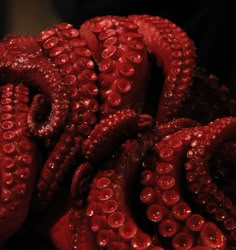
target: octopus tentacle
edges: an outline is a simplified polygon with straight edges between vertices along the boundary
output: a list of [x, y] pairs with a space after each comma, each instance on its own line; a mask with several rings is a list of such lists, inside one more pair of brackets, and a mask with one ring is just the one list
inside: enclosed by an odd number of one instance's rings
[[96, 85], [97, 77], [95, 70], [95, 65], [89, 49], [85, 41], [81, 37], [78, 29], [76, 29], [70, 24], [64, 22], [53, 27], [51, 27], [42, 32], [36, 39], [41, 46], [45, 55], [51, 58], [51, 59], [59, 69], [66, 86], [69, 91], [70, 97], [71, 99], [72, 113], [68, 124], [74, 123], [78, 128], [80, 134], [86, 136], [90, 133], [91, 127], [97, 122], [96, 113], [98, 110], [98, 103], [96, 99], [98, 93], [98, 89]]
[[101, 249], [97, 244], [93, 233], [91, 230], [90, 225], [89, 218], [86, 214], [85, 208], [86, 198], [88, 194], [89, 190], [89, 185], [91, 182], [91, 180], [94, 175], [92, 166], [87, 161], [78, 167], [73, 177], [71, 187], [71, 205], [68, 212], [52, 227], [50, 231], [50, 235], [55, 245], [59, 249], [63, 250], [70, 249], [80, 249], [97, 250]]
[[[42, 121], [47, 117], [49, 112], [50, 112], [50, 104], [48, 102], [48, 98], [43, 94], [36, 94], [33, 98], [30, 105], [30, 109], [28, 113], [28, 117], [29, 116], [33, 117], [36, 111], [37, 113], [37, 118], [36, 116], [37, 121]], [[47, 138], [45, 138], [49, 140], [51, 137]]]
[[216, 120], [208, 125], [208, 133], [202, 134], [202, 137], [196, 137], [191, 147], [188, 151], [189, 159], [185, 164], [186, 174], [190, 178], [187, 178], [188, 188], [192, 195], [196, 204], [201, 207], [204, 207], [206, 212], [220, 225], [227, 236], [229, 243], [235, 245], [236, 239], [235, 240], [236, 224], [236, 216], [233, 211], [235, 205], [231, 199], [227, 195], [222, 192], [221, 188], [214, 183], [209, 170], [209, 166], [212, 153], [224, 142], [236, 136], [236, 117], [224, 117]]
[[71, 196], [74, 203], [72, 208], [69, 212], [69, 226], [72, 231], [73, 235], [73, 244], [74, 248], [85, 249], [101, 249], [96, 243], [95, 235], [93, 233], [90, 227], [90, 221], [86, 213], [85, 205], [86, 201], [86, 197], [88, 196], [89, 190], [89, 186], [95, 173], [93, 168], [90, 163], [86, 162], [77, 168], [72, 180], [71, 191]]
[[96, 97], [98, 94], [98, 89], [96, 85], [97, 77], [94, 68], [94, 63], [91, 56], [91, 53], [87, 46], [86, 42], [81, 39], [78, 28], [77, 30], [70, 24], [62, 23], [44, 30], [37, 38], [37, 42], [41, 45], [44, 55], [51, 58], [60, 72], [67, 88], [69, 93], [69, 97], [71, 101], [71, 110], [65, 127], [49, 156], [43, 168], [41, 176], [38, 185], [35, 202], [37, 207], [44, 208], [50, 200], [58, 188], [60, 182], [74, 163], [75, 158], [79, 159], [81, 155], [82, 151], [81, 147], [83, 139], [89, 134], [92, 128], [97, 121], [98, 104]]
[[[95, 250], [102, 250], [102, 248], [98, 246], [95, 237], [94, 233], [90, 230], [89, 219], [86, 215], [85, 209], [71, 208], [69, 212], [62, 217], [52, 229], [50, 232], [51, 237], [56, 247], [61, 250], [65, 250], [70, 249], [74, 250], [78, 249]], [[76, 220], [76, 226], [75, 223]]]
[[15, 54], [20, 54], [24, 53], [25, 54], [29, 54], [32, 56], [37, 56], [42, 54], [42, 52], [40, 46], [37, 44], [36, 39], [34, 36], [28, 35], [10, 34], [6, 34], [8, 35], [5, 35], [2, 41], [4, 43], [4, 47], [8, 50]]
[[[165, 240], [166, 248], [183, 249], [190, 249], [190, 248], [202, 245], [208, 247], [208, 249], [225, 249], [226, 245], [226, 239], [221, 231], [212, 222], [208, 222], [199, 214], [193, 213], [191, 208], [186, 201], [181, 188], [181, 183], [180, 179], [184, 169], [183, 162], [188, 149], [192, 141], [193, 134], [198, 135], [202, 132], [202, 127], [191, 128], [183, 129], [166, 137], [155, 145], [155, 151], [157, 155], [157, 162], [154, 170], [149, 173], [150, 178], [143, 178], [142, 184], [146, 187], [141, 191], [140, 200], [148, 205], [146, 213], [149, 220], [155, 224], [159, 233]], [[214, 232], [215, 240], [211, 241], [210, 237], [207, 238], [211, 231]]]
[[30, 87], [39, 88], [43, 93], [47, 95], [51, 102], [51, 111], [45, 122], [39, 124], [34, 120], [37, 116], [37, 110], [33, 110], [30, 112], [31, 116], [28, 116], [27, 119], [28, 128], [33, 135], [40, 138], [47, 137], [58, 131], [64, 125], [67, 118], [68, 113], [69, 109], [69, 100], [66, 88], [61, 79], [60, 75], [58, 71], [52, 64], [48, 59], [41, 57], [35, 57], [15, 55], [9, 52], [6, 57], [1, 57], [0, 62], [0, 76], [2, 81], [9, 81], [13, 83], [17, 82], [21, 82]]
[[80, 31], [81, 35], [87, 42], [98, 65], [99, 70], [98, 83], [100, 90], [100, 101], [101, 105], [100, 110], [100, 115], [103, 117], [120, 109], [127, 108], [133, 109], [138, 112], [142, 112], [147, 91], [147, 85], [142, 83], [148, 82], [150, 75], [150, 67], [148, 59], [148, 54], [141, 35], [137, 33], [138, 26], [124, 17], [108, 16], [104, 16], [88, 20], [80, 26]]
[[192, 119], [186, 118], [177, 118], [165, 123], [161, 123], [160, 125], [157, 121], [155, 128], [154, 129], [155, 132], [161, 140], [164, 136], [165, 136], [173, 133], [184, 128], [200, 126], [201, 124], [198, 122]]
[[106, 164], [107, 168], [98, 172], [93, 180], [88, 200], [87, 214], [91, 219], [91, 229], [97, 234], [97, 244], [108, 249], [129, 249], [151, 249], [153, 245], [151, 237], [138, 226], [131, 214], [129, 206], [127, 203], [127, 188], [134, 180], [135, 173], [139, 167], [143, 157], [154, 143], [154, 137], [152, 133], [145, 133], [136, 139], [132, 140], [128, 140], [121, 146], [121, 153], [115, 156], [114, 159]]
[[172, 249], [215, 250], [236, 249], [236, 190], [233, 171], [236, 158], [236, 102], [229, 90], [216, 76], [196, 67], [194, 43], [180, 27], [165, 18], [147, 15], [114, 16], [108, 15], [94, 18], [83, 23], [79, 29], [68, 23], [60, 23], [46, 29], [38, 37], [10, 34], [5, 36], [0, 43], [0, 248], [18, 249], [18, 245], [26, 249], [52, 247], [52, 243], [58, 249], [118, 250], [143, 249], [155, 250]]
[[101, 120], [95, 127], [92, 131], [87, 139], [83, 143], [83, 149], [84, 155], [89, 161], [96, 162], [100, 161], [111, 155], [114, 150], [122, 141], [125, 137], [129, 136], [134, 136], [137, 132], [148, 128], [152, 126], [152, 117], [148, 115], [142, 114], [138, 114], [133, 110], [128, 109], [124, 109], [111, 114], [107, 117]]
[[89, 191], [89, 186], [91, 181], [95, 174], [94, 171], [94, 169], [90, 162], [85, 162], [78, 166], [73, 176], [71, 183], [71, 188], [70, 193], [72, 201], [78, 203], [78, 200], [84, 202], [85, 202], [87, 196]]
[[164, 18], [146, 15], [132, 15], [127, 17], [139, 26], [138, 32], [143, 35], [143, 39], [150, 54], [154, 54], [157, 65], [163, 68], [164, 75], [165, 79], [158, 105], [157, 120], [160, 122], [166, 122], [176, 117], [183, 104], [184, 99], [188, 96], [192, 83], [195, 64], [195, 48], [191, 39], [187, 36], [185, 32], [170, 21]]
[[19, 228], [26, 218], [29, 208], [40, 165], [40, 153], [35, 141], [32, 140], [26, 128], [26, 119], [29, 108], [29, 89], [25, 86], [21, 84], [6, 84], [0, 87], [1, 96], [0, 111], [0, 156], [1, 160], [0, 165], [0, 182], [1, 186], [0, 193], [0, 241], [1, 243], [12, 235]]

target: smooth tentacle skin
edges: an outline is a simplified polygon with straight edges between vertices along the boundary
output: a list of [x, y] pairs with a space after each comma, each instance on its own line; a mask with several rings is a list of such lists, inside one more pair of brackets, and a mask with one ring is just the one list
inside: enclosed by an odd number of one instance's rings
[[148, 83], [150, 75], [150, 66], [148, 60], [148, 55], [144, 44], [142, 40], [142, 35], [138, 34], [136, 25], [124, 17], [109, 16], [97, 17], [83, 23], [80, 27], [81, 36], [86, 40], [92, 52], [99, 69], [98, 82], [98, 86], [100, 90], [100, 111], [102, 118], [120, 109], [126, 108], [133, 109], [138, 112], [142, 112], [144, 105], [144, 99], [146, 96], [148, 85], [143, 83]]
[[21, 84], [14, 85], [12, 84], [6, 84], [0, 87], [1, 98], [0, 107], [0, 191], [0, 244], [3, 242], [16, 232], [24, 221], [27, 216], [35, 185], [37, 176], [39, 172], [40, 162], [41, 155], [37, 144], [31, 139], [26, 127], [27, 115], [29, 108], [29, 91], [27, 87]]
[[90, 132], [92, 128], [97, 121], [96, 113], [99, 105], [95, 98], [98, 94], [98, 89], [96, 85], [97, 76], [94, 70], [94, 63], [91, 57], [91, 53], [86, 44], [80, 37], [79, 30], [74, 28], [71, 24], [63, 23], [45, 30], [36, 38], [42, 49], [44, 54], [50, 58], [55, 63], [61, 74], [66, 87], [69, 92], [69, 97], [71, 101], [70, 105], [71, 107], [69, 116], [64, 130], [49, 156], [43, 168], [40, 179], [38, 184], [37, 193], [35, 201], [36, 207], [44, 209], [57, 190], [59, 184], [74, 163], [76, 157], [78, 160], [82, 152], [81, 145], [83, 140]]
[[[84, 209], [77, 209], [71, 208], [71, 210], [60, 219], [50, 232], [51, 237], [57, 249], [64, 250], [86, 249], [87, 250], [102, 250], [102, 248], [98, 246], [96, 241], [95, 236], [91, 230], [89, 224], [89, 218], [85, 214]], [[77, 224], [76, 226], [71, 226], [74, 225], [74, 220], [76, 220]], [[73, 224], [71, 223], [71, 219], [73, 220]]]
[[134, 136], [138, 131], [144, 130], [148, 128], [148, 127], [152, 127], [153, 121], [151, 116], [143, 114], [138, 114], [133, 110], [128, 109], [124, 109], [110, 115], [106, 118], [101, 120], [95, 127], [83, 144], [83, 155], [90, 161], [95, 163], [99, 162], [107, 157], [109, 157], [117, 146], [119, 146], [122, 141], [129, 136], [130, 137]]
[[193, 79], [193, 75], [195, 67], [195, 58], [196, 56], [194, 43], [192, 41], [183, 30], [170, 21], [164, 18], [145, 15], [133, 15], [128, 18], [139, 26], [138, 32], [143, 35], [144, 42], [150, 53], [155, 55], [155, 59], [158, 66], [162, 68], [165, 78], [163, 87], [160, 98], [158, 102], [157, 121], [162, 122], [166, 122], [176, 117], [183, 104], [183, 102], [188, 96]]
[[[37, 110], [33, 110], [29, 113], [31, 114], [27, 119], [28, 128], [33, 135], [40, 138], [47, 137], [58, 131], [64, 125], [67, 118], [68, 113], [69, 109], [69, 101], [67, 91], [64, 84], [58, 71], [48, 59], [41, 57], [33, 57], [22, 54], [23, 55], [15, 55], [12, 51], [6, 52], [6, 56], [0, 58], [0, 77], [1, 81], [8, 81], [14, 83], [19, 81], [30, 87], [39, 88], [42, 92], [46, 94], [49, 99], [51, 103], [51, 111], [49, 115], [43, 123], [39, 124], [37, 122]], [[0, 56], [2, 53], [0, 47]]]
[[135, 172], [137, 172], [144, 156], [154, 143], [155, 137], [152, 133], [145, 133], [133, 140], [128, 140], [122, 145], [120, 153], [115, 154], [114, 160], [108, 161], [106, 168], [103, 170], [98, 171], [91, 185], [91, 189], [88, 198], [87, 216], [91, 217], [91, 230], [96, 233], [98, 245], [106, 248], [107, 249], [152, 249], [153, 246], [151, 237], [140, 228], [131, 214], [131, 209], [129, 206], [129, 199], [133, 199], [128, 196], [132, 193], [127, 189], [130, 184], [135, 182]]
[[89, 186], [92, 180], [93, 175], [94, 177], [93, 169], [90, 163], [86, 162], [79, 166], [76, 171], [73, 177], [71, 187], [71, 206], [66, 214], [62, 216], [58, 222], [51, 228], [50, 233], [52, 239], [55, 245], [58, 249], [65, 250], [78, 249], [97, 250], [101, 249], [96, 242], [95, 236], [90, 228], [90, 223], [89, 218], [86, 214], [85, 203], [86, 205], [86, 198], [88, 194], [89, 190]]
[[194, 197], [194, 201], [201, 207], [204, 207], [206, 212], [219, 224], [220, 224], [225, 233], [230, 244], [236, 245], [236, 226], [235, 203], [227, 195], [222, 192], [221, 188], [214, 183], [209, 171], [209, 167], [211, 156], [218, 147], [224, 142], [230, 139], [234, 139], [236, 135], [236, 119], [233, 117], [226, 117], [224, 118], [220, 118], [215, 121], [210, 123], [208, 127], [208, 133], [204, 134], [200, 137], [196, 137], [192, 146], [188, 151], [189, 159], [185, 164], [186, 174], [190, 178], [187, 178], [188, 188]]

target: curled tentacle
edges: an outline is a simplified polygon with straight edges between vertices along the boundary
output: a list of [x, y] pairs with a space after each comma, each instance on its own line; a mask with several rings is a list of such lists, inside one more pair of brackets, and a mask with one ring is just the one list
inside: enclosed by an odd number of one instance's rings
[[90, 227], [89, 217], [86, 214], [85, 208], [86, 200], [89, 190], [89, 185], [91, 182], [91, 180], [94, 175], [92, 166], [87, 162], [79, 166], [73, 176], [71, 187], [71, 202], [69, 210], [50, 230], [50, 235], [56, 247], [61, 250], [74, 249], [97, 250], [102, 249], [96, 244], [95, 236], [92, 231]]
[[50, 57], [58, 69], [68, 91], [71, 107], [65, 127], [61, 134], [54, 141], [55, 145], [50, 153], [48, 158], [43, 168], [41, 176], [38, 185], [35, 200], [35, 207], [40, 210], [44, 209], [48, 206], [50, 201], [58, 189], [60, 183], [68, 172], [75, 164], [75, 159], [80, 159], [82, 152], [81, 146], [83, 140], [87, 137], [97, 120], [98, 103], [96, 99], [98, 93], [98, 89], [96, 85], [97, 77], [94, 69], [95, 65], [92, 59], [91, 53], [85, 41], [81, 39], [79, 31], [70, 24], [66, 23], [62, 23], [46, 29], [37, 37], [37, 41], [40, 45], [45, 56]]
[[23, 54], [21, 53], [29, 54], [33, 56], [37, 56], [42, 54], [41, 51], [41, 49], [36, 40], [36, 37], [29, 35], [10, 34], [6, 34], [3, 39], [4, 47], [8, 50], [15, 54]]
[[94, 176], [95, 175], [93, 166], [89, 162], [85, 162], [78, 166], [73, 176], [71, 183], [71, 187], [70, 192], [72, 201], [76, 202], [74, 203], [79, 203], [76, 201], [80, 200], [79, 201], [85, 202], [89, 191], [89, 186], [91, 181]]
[[157, 120], [161, 122], [166, 122], [176, 117], [189, 93], [192, 84], [195, 65], [195, 47], [193, 42], [180, 27], [177, 26], [169, 20], [156, 16], [142, 15], [132, 15], [128, 18], [139, 26], [138, 32], [143, 35], [143, 39], [146, 46], [150, 53], [154, 55], [158, 66], [162, 67], [165, 79], [158, 105]]
[[151, 127], [153, 122], [151, 117], [148, 115], [138, 114], [133, 110], [128, 109], [124, 109], [116, 112], [116, 113], [110, 115], [106, 118], [101, 120], [95, 127], [92, 131], [87, 139], [83, 143], [83, 147], [84, 155], [89, 161], [96, 162], [100, 161], [110, 156], [114, 150], [123, 140], [129, 136], [133, 136], [139, 131], [147, 129], [149, 127]]
[[20, 227], [26, 218], [27, 217], [37, 177], [40, 169], [41, 157], [39, 149], [28, 133], [26, 127], [26, 119], [29, 108], [29, 89], [25, 86], [21, 84], [6, 84], [0, 87], [1, 96], [0, 111], [0, 177], [0, 244], [14, 234]]
[[85, 21], [80, 27], [81, 36], [86, 40], [98, 65], [99, 71], [99, 80], [98, 84], [100, 89], [101, 115], [103, 117], [120, 109], [133, 109], [138, 112], [142, 112], [144, 105], [144, 99], [146, 96], [148, 84], [142, 84], [144, 83], [148, 83], [150, 74], [150, 67], [148, 59], [148, 54], [145, 46], [142, 40], [142, 35], [137, 33], [138, 26], [124, 17], [108, 16], [104, 16]]
[[189, 158], [185, 165], [188, 187], [189, 191], [192, 195], [195, 203], [199, 208], [203, 208], [209, 215], [213, 219], [219, 224], [227, 237], [230, 246], [232, 245], [236, 246], [236, 240], [235, 236], [236, 232], [236, 224], [235, 201], [231, 200], [213, 180], [210, 173], [210, 165], [211, 155], [225, 142], [236, 137], [236, 118], [232, 117], [226, 117], [224, 118], [220, 118], [212, 122], [208, 126], [207, 133], [204, 133], [200, 136], [195, 136], [194, 141], [188, 151]]
[[117, 153], [111, 160], [106, 163], [107, 168], [103, 170], [99, 170], [92, 182], [90, 192], [88, 199], [87, 215], [91, 218], [91, 230], [97, 234], [97, 244], [108, 249], [140, 249], [152, 249], [153, 245], [152, 239], [137, 223], [132, 214], [129, 199], [133, 199], [131, 195], [133, 191], [130, 188], [135, 181], [135, 177], [142, 161], [143, 157], [152, 146], [154, 142], [154, 137], [152, 133], [145, 133], [133, 140], [128, 140], [122, 145], [120, 153]]
[[[198, 135], [202, 133], [202, 127], [191, 128], [183, 129], [173, 134], [168, 135], [155, 145], [156, 165], [152, 166], [153, 171], [147, 170], [143, 173], [142, 180], [142, 184], [146, 187], [141, 191], [140, 200], [148, 205], [146, 212], [148, 219], [154, 223], [159, 234], [162, 237], [167, 249], [171, 248], [178, 249], [192, 249], [192, 247], [201, 246], [205, 246], [209, 249], [226, 249], [226, 239], [221, 231], [212, 223], [208, 221], [200, 214], [193, 212], [188, 200], [184, 194], [185, 193], [182, 187], [182, 181], [184, 169], [184, 161], [188, 150], [193, 140], [193, 134]], [[216, 237], [214, 242], [207, 238], [207, 233], [211, 230], [215, 230], [214, 236]], [[149, 178], [145, 177], [148, 173]]]
[[9, 81], [13, 83], [17, 82], [21, 82], [28, 86], [40, 89], [43, 93], [47, 95], [51, 103], [51, 111], [46, 121], [41, 124], [37, 123], [34, 119], [37, 115], [37, 110], [31, 110], [31, 115], [27, 117], [27, 121], [28, 127], [31, 133], [35, 136], [40, 138], [47, 137], [59, 131], [65, 123], [68, 115], [69, 109], [69, 100], [67, 91], [64, 84], [58, 71], [48, 59], [41, 57], [35, 57], [16, 55], [12, 53], [8, 52], [6, 56], [0, 58], [0, 73], [1, 81]]
[[[83, 209], [78, 209], [71, 208], [69, 212], [62, 217], [53, 227], [50, 232], [51, 237], [55, 247], [61, 250], [79, 249], [94, 250], [102, 250], [102, 248], [98, 246], [96, 241], [95, 236], [91, 230], [89, 224], [89, 219], [86, 215]], [[71, 219], [76, 220], [77, 225], [75, 227], [73, 222], [71, 222]]]
[[165, 136], [173, 133], [184, 128], [200, 126], [201, 124], [198, 122], [194, 120], [187, 118], [177, 118], [175, 119], [174, 119], [169, 122], [160, 124], [157, 122], [155, 127], [154, 129], [157, 136], [161, 139]]
[[[43, 94], [37, 94], [33, 97], [32, 101], [30, 105], [30, 109], [27, 116], [32, 117], [35, 118], [33, 119], [39, 122], [43, 122], [50, 112], [50, 106], [48, 98]], [[37, 112], [37, 117], [36, 115]], [[48, 137], [47, 139], [49, 139]]]
[[[49, 236], [56, 248], [63, 250], [79, 249], [96, 250], [123, 250], [137, 249], [159, 250], [168, 249], [217, 250], [236, 249], [236, 190], [234, 176], [234, 169], [236, 157], [236, 117], [226, 117], [236, 115], [236, 101], [226, 87], [220, 83], [216, 77], [200, 69], [195, 70], [195, 46], [183, 30], [167, 19], [148, 15], [113, 16], [109, 15], [88, 20], [78, 29], [67, 23], [61, 23], [46, 29], [38, 37], [9, 34], [0, 43], [0, 248], [4, 246], [4, 241], [17, 231], [16, 240], [26, 240], [23, 249], [44, 248]], [[26, 220], [34, 190], [35, 196], [32, 202], [32, 212]], [[11, 250], [18, 245], [13, 235]], [[153, 129], [153, 119], [154, 115], [157, 123]], [[39, 174], [41, 161], [45, 164]], [[46, 213], [34, 215], [35, 210]], [[79, 164], [72, 178], [73, 170]], [[35, 243], [42, 238], [40, 245]], [[209, 122], [220, 117], [224, 118]]]

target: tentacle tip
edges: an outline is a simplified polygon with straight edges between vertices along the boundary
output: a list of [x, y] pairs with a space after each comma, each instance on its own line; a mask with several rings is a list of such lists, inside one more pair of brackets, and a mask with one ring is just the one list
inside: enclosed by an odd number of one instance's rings
[[140, 114], [139, 117], [138, 124], [138, 128], [142, 130], [143, 129], [145, 129], [150, 128], [154, 126], [155, 122], [152, 116], [148, 114]]

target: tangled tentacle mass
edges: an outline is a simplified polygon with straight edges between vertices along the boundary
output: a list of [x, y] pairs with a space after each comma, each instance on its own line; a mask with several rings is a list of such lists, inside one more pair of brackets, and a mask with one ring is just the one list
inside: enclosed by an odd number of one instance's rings
[[228, 88], [219, 79], [196, 64], [197, 50], [193, 42], [183, 30], [171, 21], [161, 17], [145, 15], [113, 16], [106, 15], [87, 20], [79, 28], [64, 22], [44, 30], [37, 36], [7, 34], [0, 43], [0, 248], [4, 250], [73, 250], [77, 249], [86, 250], [172, 250], [236, 250], [236, 187], [234, 177], [236, 157], [236, 101]]

